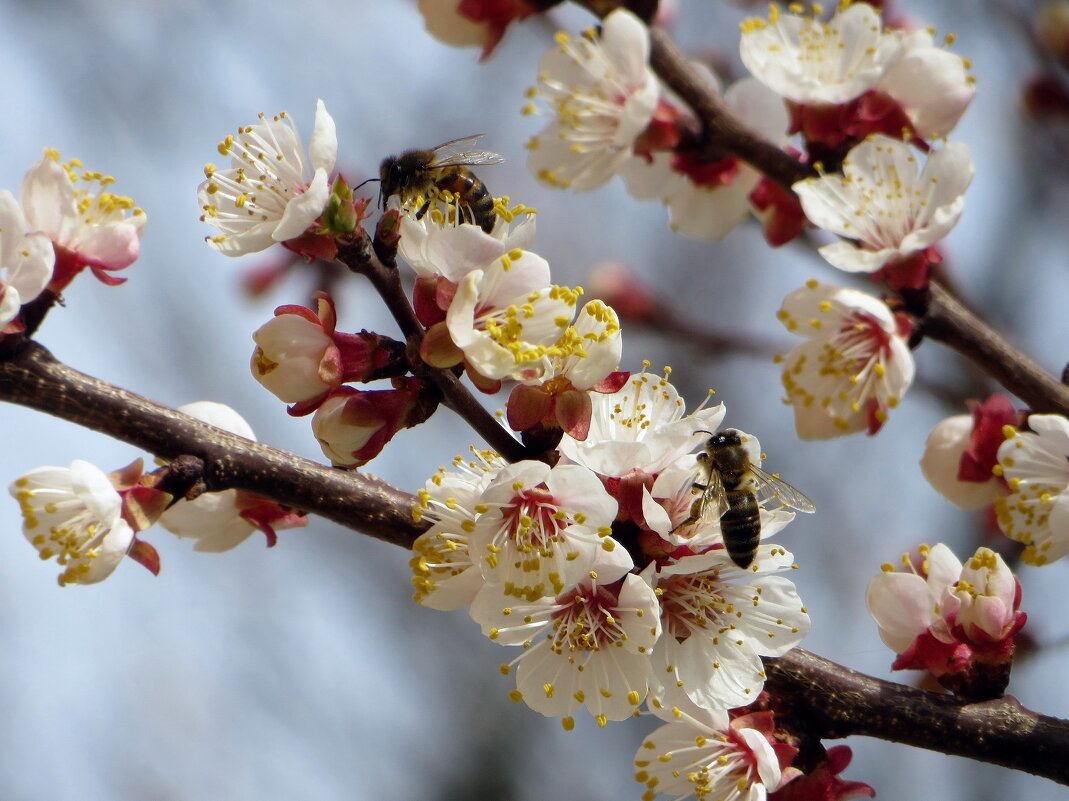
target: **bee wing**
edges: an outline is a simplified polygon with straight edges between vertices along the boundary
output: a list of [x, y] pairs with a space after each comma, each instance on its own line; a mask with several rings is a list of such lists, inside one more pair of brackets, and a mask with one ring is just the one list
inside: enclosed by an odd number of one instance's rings
[[805, 513], [812, 513], [816, 511], [816, 507], [809, 498], [800, 491], [777, 476], [751, 464], [749, 470], [756, 483], [755, 491], [757, 495], [759, 503], [775, 499], [784, 507]]
[[499, 154], [491, 151], [473, 149], [477, 141], [484, 134], [477, 134], [448, 141], [439, 145], [432, 149], [433, 156], [429, 166], [436, 167], [490, 165], [502, 163], [505, 158]]
[[699, 519], [704, 522], [719, 520], [728, 509], [728, 503], [726, 491], [720, 474], [715, 468], [709, 471], [707, 488], [702, 493], [702, 506]]

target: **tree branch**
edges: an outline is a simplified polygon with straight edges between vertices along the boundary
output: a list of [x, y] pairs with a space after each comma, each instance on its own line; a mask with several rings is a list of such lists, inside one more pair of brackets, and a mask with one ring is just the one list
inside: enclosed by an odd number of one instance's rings
[[823, 738], [839, 738], [851, 735], [862, 735], [902, 743], [947, 754], [966, 757], [1031, 773], [1064, 784], [1069, 784], [1069, 721], [1041, 715], [1026, 709], [1011, 697], [979, 703], [964, 703], [953, 696], [928, 692], [867, 676], [798, 648], [780, 658], [766, 660], [767, 686]]
[[264, 495], [282, 504], [319, 515], [357, 531], [393, 544], [408, 548], [423, 527], [411, 520], [412, 497], [371, 476], [327, 467], [280, 450], [246, 440], [154, 402], [81, 373], [55, 360], [47, 349], [28, 340], [6, 358], [0, 358], [0, 399], [32, 408], [106, 434], [170, 461], [182, 455], [196, 456], [204, 462], [204, 479], [209, 490], [242, 489]]

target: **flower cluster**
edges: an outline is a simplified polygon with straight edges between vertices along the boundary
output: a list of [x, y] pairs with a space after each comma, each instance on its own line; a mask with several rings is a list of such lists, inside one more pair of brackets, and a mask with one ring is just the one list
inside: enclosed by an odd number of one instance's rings
[[[781, 245], [801, 232], [805, 220], [859, 243], [844, 243], [821, 250], [834, 266], [853, 271], [876, 272], [901, 285], [920, 286], [939, 255], [933, 246], [955, 225], [972, 172], [967, 149], [957, 143], [935, 153], [921, 171], [917, 169], [918, 154], [930, 151], [929, 142], [948, 136], [969, 104], [975, 89], [967, 61], [935, 43], [929, 31], [883, 30], [879, 11], [869, 4], [845, 2], [828, 21], [806, 15], [795, 5], [786, 14], [774, 3], [769, 18], [744, 21], [739, 55], [751, 75], [723, 91], [723, 103], [739, 120], [765, 140], [835, 172], [794, 186], [803, 204], [733, 156], [701, 149], [694, 141], [695, 121], [666, 94], [649, 67], [649, 30], [632, 13], [618, 9], [607, 16], [600, 31], [585, 33], [579, 40], [558, 33], [557, 48], [542, 58], [537, 86], [529, 91], [553, 117], [549, 125], [529, 142], [531, 171], [553, 187], [590, 190], [621, 173], [635, 198], [660, 200], [668, 206], [670, 227], [689, 237], [706, 240], [720, 239], [752, 213], [762, 219], [770, 243]], [[719, 92], [719, 79], [706, 73], [706, 86]], [[524, 113], [535, 114], [540, 107], [529, 102]], [[797, 150], [790, 137], [801, 136]]]
[[[97, 583], [110, 576], [127, 555], [156, 574], [161, 562], [154, 547], [137, 536], [157, 522], [178, 537], [196, 539], [196, 551], [221, 552], [237, 546], [256, 530], [264, 531], [270, 546], [276, 542], [276, 530], [306, 525], [305, 517], [253, 493], [236, 490], [202, 494], [192, 500], [178, 499], [160, 488], [166, 480], [167, 468], [145, 474], [140, 458], [121, 470], [105, 473], [89, 462], [76, 460], [68, 467], [39, 467], [12, 482], [8, 491], [19, 503], [23, 517], [23, 533], [44, 560], [55, 558], [61, 568], [60, 585]], [[196, 402], [178, 410], [224, 430], [255, 441], [251, 428], [235, 411], [217, 402]]]
[[884, 642], [898, 654], [892, 669], [924, 669], [960, 695], [999, 697], [1005, 687], [1014, 650], [1014, 638], [1026, 622], [1026, 614], [1020, 611], [1021, 585], [999, 555], [981, 546], [964, 566], [943, 543], [930, 548], [921, 546], [919, 564], [907, 553], [903, 557], [904, 572], [896, 572], [893, 565], [885, 564], [882, 573], [870, 581], [866, 601]]
[[100, 172], [85, 170], [77, 159], [62, 163], [58, 152], [49, 149], [42, 160], [33, 165], [23, 179], [20, 203], [9, 190], [0, 191], [0, 335], [20, 332], [25, 329], [20, 313], [23, 306], [47, 292], [56, 298], [84, 268], [88, 267], [99, 280], [112, 286], [126, 280], [110, 274], [134, 263], [140, 253], [140, 239], [147, 217], [131, 198], [107, 191], [116, 179]]
[[[554, 467], [530, 460], [506, 466], [492, 454], [482, 453], [434, 476], [421, 493], [415, 516], [432, 524], [415, 545], [412, 563], [417, 602], [439, 609], [468, 607], [488, 638], [505, 646], [522, 646], [522, 653], [501, 670], [516, 677], [515, 699], [548, 716], [562, 716], [567, 729], [576, 710], [584, 706], [600, 725], [631, 716], [650, 695], [660, 706], [722, 711], [754, 702], [765, 683], [760, 657], [781, 655], [801, 641], [810, 622], [793, 584], [780, 573], [793, 569], [793, 557], [781, 547], [761, 542], [747, 567], [740, 567], [726, 551], [717, 502], [709, 500], [710, 514], [693, 515], [702, 470], [692, 451], [717, 431], [726, 411], [721, 403], [684, 414], [684, 404], [669, 380], [644, 372], [631, 377], [616, 393], [593, 395], [590, 426], [583, 440], [565, 434], [559, 449], [564, 459]], [[792, 520], [794, 514], [769, 501], [759, 507], [761, 534], [767, 538]], [[738, 434], [751, 465], [760, 465], [760, 447], [755, 438]]]

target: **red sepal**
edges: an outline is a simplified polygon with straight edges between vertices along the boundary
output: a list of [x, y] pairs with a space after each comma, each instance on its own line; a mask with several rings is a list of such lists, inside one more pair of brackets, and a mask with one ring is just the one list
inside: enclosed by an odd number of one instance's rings
[[146, 542], [135, 537], [127, 554], [127, 556], [147, 569], [155, 576], [158, 576], [161, 566], [161, 561], [158, 552], [153, 546]]

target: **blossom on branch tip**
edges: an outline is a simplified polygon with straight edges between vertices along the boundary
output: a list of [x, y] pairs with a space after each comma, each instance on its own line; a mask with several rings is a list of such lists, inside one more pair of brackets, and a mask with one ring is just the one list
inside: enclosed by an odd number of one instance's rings
[[[305, 516], [262, 496], [243, 490], [230, 489], [219, 492], [206, 492], [191, 500], [181, 500], [164, 512], [159, 521], [162, 526], [177, 537], [195, 540], [194, 550], [200, 552], [221, 552], [229, 550], [242, 543], [255, 531], [260, 530], [265, 534], [269, 548], [277, 542], [276, 530], [306, 526], [308, 520]], [[249, 424], [233, 409], [223, 404], [210, 401], [200, 401], [181, 406], [178, 410], [196, 419], [255, 442], [256, 438]]]
[[726, 801], [764, 801], [768, 794], [787, 784], [800, 772], [788, 767], [798, 750], [773, 738], [775, 725], [771, 712], [750, 713], [729, 720], [727, 713], [722, 711], [698, 716], [680, 712], [675, 720], [657, 729], [645, 739], [635, 755], [636, 780], [647, 787], [642, 801], [652, 801], [659, 793], [677, 801], [693, 796], [701, 801], [719, 799]]
[[783, 364], [782, 379], [788, 402], [793, 406], [797, 433], [803, 439], [825, 439], [865, 430], [871, 435], [876, 433], [886, 421], [889, 409], [896, 407], [913, 380], [915, 367], [906, 339], [909, 327], [905, 319], [895, 314], [881, 300], [857, 291], [810, 280], [804, 287], [787, 296], [777, 316], [787, 329], [806, 339], [780, 360]]
[[[41, 232], [27, 233], [28, 223], [19, 204], [8, 190], [2, 190], [0, 194], [0, 333], [18, 317], [21, 306], [35, 299], [48, 285], [52, 278], [55, 259], [54, 248], [48, 236]], [[21, 322], [15, 324], [14, 329], [22, 330]]]
[[154, 521], [163, 509], [170, 495], [136, 484], [141, 475], [141, 462], [136, 462], [123, 470], [108, 475], [87, 461], [76, 460], [68, 467], [42, 467], [32, 470], [11, 484], [8, 491], [19, 503], [22, 511], [24, 536], [38, 551], [41, 558], [46, 560], [54, 557], [63, 570], [59, 577], [59, 585], [96, 583], [108, 577], [128, 553], [157, 573], [158, 558], [150, 545], [137, 540], [134, 532]]
[[228, 135], [218, 146], [219, 154], [232, 158], [230, 168], [221, 170], [210, 164], [205, 167], [206, 180], [198, 186], [198, 200], [203, 213], [201, 220], [219, 229], [221, 234], [205, 238], [207, 242], [225, 256], [238, 256], [263, 250], [271, 245], [299, 239], [306, 234], [327, 207], [331, 194], [329, 175], [335, 164], [337, 153], [337, 136], [334, 122], [320, 99], [317, 103], [314, 129], [306, 155], [292, 119], [284, 111], [270, 119], [261, 113], [259, 124], [240, 127], [235, 135]]
[[1056, 561], [1069, 553], [1069, 420], [1059, 414], [1031, 414], [1027, 419], [1028, 431], [1008, 426], [1004, 429], [1006, 439], [999, 448], [996, 473], [1004, 478], [1011, 494], [996, 501], [997, 522], [1005, 535], [1027, 546], [1021, 557], [1026, 563], [1039, 566]]
[[829, 174], [797, 182], [793, 187], [810, 222], [845, 239], [822, 247], [818, 251], [832, 265], [845, 271], [873, 273], [881, 269], [893, 286], [923, 287], [927, 274], [927, 263], [939, 257], [928, 252], [956, 226], [964, 207], [964, 193], [972, 179], [973, 167], [969, 150], [963, 143], [950, 143], [930, 153], [921, 169], [916, 150], [897, 140], [877, 134], [853, 148], [843, 162], [843, 174]]
[[48, 289], [60, 293], [82, 269], [88, 267], [101, 282], [110, 285], [122, 284], [126, 278], [115, 277], [110, 273], [126, 268], [139, 257], [140, 241], [147, 217], [131, 198], [107, 191], [115, 179], [99, 172], [84, 170], [77, 158], [61, 164], [58, 151], [45, 150], [45, 158], [35, 164], [24, 177], [21, 193], [23, 207], [29, 227], [48, 236], [55, 248], [55, 269]]
[[[555, 118], [542, 132], [528, 140], [528, 167], [538, 179], [554, 187], [581, 190], [593, 189], [607, 182], [631, 155], [634, 145], [653, 117], [660, 94], [659, 84], [648, 63], [650, 46], [648, 29], [635, 15], [625, 9], [617, 9], [605, 17], [600, 32], [586, 32], [577, 40], [562, 32], [556, 35], [557, 48], [547, 53], [540, 64], [538, 87], [528, 90], [528, 98], [541, 96]], [[525, 106], [524, 113], [533, 114], [537, 109], [533, 103]]]
[[972, 415], [959, 415], [948, 418], [937, 424], [928, 437], [920, 464], [924, 476], [937, 491], [961, 509], [979, 509], [992, 503], [1005, 492], [1005, 483], [993, 472], [997, 462], [997, 453], [1005, 438], [1003, 432], [1005, 425], [1022, 425], [1024, 418], [1004, 395], [994, 395], [983, 402], [967, 401]]

